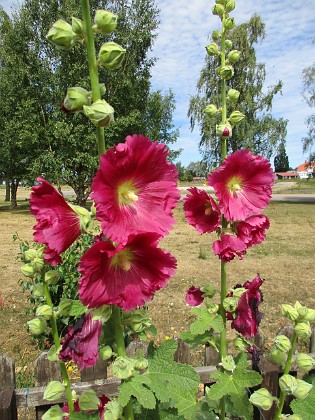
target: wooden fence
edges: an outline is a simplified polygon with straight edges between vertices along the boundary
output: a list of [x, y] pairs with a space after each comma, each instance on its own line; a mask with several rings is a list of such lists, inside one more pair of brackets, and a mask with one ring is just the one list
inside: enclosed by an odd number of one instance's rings
[[[46, 385], [49, 381], [61, 379], [59, 362], [48, 362], [46, 351], [37, 358], [34, 368], [35, 387], [20, 389], [15, 389], [15, 369], [14, 362], [4, 355], [0, 355], [0, 420], [18, 420], [18, 413], [23, 409], [34, 408], [33, 420], [39, 420], [52, 403], [42, 398]], [[80, 382], [74, 382], [71, 387], [79, 394], [86, 389], [93, 389], [100, 397], [103, 393], [110, 398], [116, 396], [121, 382], [118, 378], [107, 378], [107, 365], [105, 361], [99, 360], [94, 367], [85, 369], [81, 373]], [[259, 362], [259, 368], [263, 378], [261, 386], [266, 388], [275, 396], [279, 396], [279, 389], [278, 380], [281, 373], [278, 366], [270, 362], [264, 355]], [[195, 367], [195, 371], [199, 374], [201, 387], [211, 385], [210, 374], [215, 371], [218, 360], [218, 353], [210, 347], [205, 347], [205, 366]], [[174, 360], [180, 363], [190, 364], [191, 358], [189, 345], [178, 339], [178, 348], [174, 356]], [[275, 407], [267, 412], [259, 412], [256, 408], [254, 412], [254, 420], [272, 420]], [[132, 357], [140, 347], [146, 351], [146, 345], [141, 342], [132, 342], [127, 349], [127, 354]], [[315, 357], [315, 326], [310, 341], [310, 354]], [[254, 338], [256, 346], [263, 349], [265, 340], [261, 334]], [[278, 334], [283, 334], [288, 336], [292, 335], [292, 327], [283, 327]], [[53, 403], [64, 403], [65, 399], [61, 399]], [[285, 410], [289, 409], [289, 402], [287, 400]], [[291, 374], [298, 374], [294, 370]]]

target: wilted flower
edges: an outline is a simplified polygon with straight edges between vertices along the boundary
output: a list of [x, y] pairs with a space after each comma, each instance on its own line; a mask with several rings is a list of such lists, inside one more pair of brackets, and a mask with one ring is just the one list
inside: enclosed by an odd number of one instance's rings
[[104, 241], [95, 243], [83, 256], [79, 264], [79, 272], [83, 275], [79, 281], [79, 291], [80, 299], [85, 305], [94, 308], [105, 304], [110, 305], [116, 304], [127, 311], [141, 306], [152, 298], [155, 292], [166, 285], [170, 277], [175, 273], [176, 261], [174, 257], [157, 247], [160, 236], [153, 233], [145, 233], [137, 235], [130, 235], [125, 243], [115, 247], [112, 243]]
[[243, 221], [236, 223], [236, 227], [237, 237], [244, 241], [247, 247], [248, 248], [255, 245], [262, 243], [266, 236], [265, 230], [269, 228], [270, 224], [269, 219], [264, 215], [254, 215], [256, 216], [251, 216], [247, 218]]
[[203, 190], [194, 187], [187, 189], [191, 193], [185, 197], [184, 202], [184, 210], [186, 219], [188, 223], [196, 228], [196, 230], [202, 234], [208, 232], [208, 233], [212, 232], [216, 230], [220, 223], [220, 211], [216, 203], [209, 194], [208, 194]]
[[191, 286], [187, 291], [185, 297], [186, 302], [191, 306], [196, 306], [200, 305], [203, 301], [204, 300], [203, 295], [203, 293], [200, 288], [196, 288], [195, 286]]
[[121, 242], [130, 234], [145, 232], [155, 232], [162, 236], [166, 235], [175, 222], [171, 211], [176, 207], [180, 196], [177, 186], [177, 171], [175, 165], [167, 161], [168, 152], [164, 144], [153, 143], [147, 138], [141, 135], [127, 136], [125, 143], [121, 143], [101, 156], [100, 167], [93, 181], [91, 198], [95, 201], [97, 219], [101, 221], [103, 233], [114, 242]]
[[240, 260], [246, 252], [246, 244], [240, 239], [233, 235], [227, 234], [223, 234], [220, 240], [216, 240], [212, 245], [213, 251], [222, 261], [227, 262], [231, 261], [237, 255]]
[[268, 160], [260, 156], [255, 156], [248, 150], [240, 150], [228, 156], [218, 169], [209, 174], [208, 179], [208, 184], [214, 187], [219, 201], [219, 206], [221, 211], [228, 221], [245, 220], [248, 216], [258, 214], [269, 202], [271, 198], [271, 187], [274, 182], [274, 178], [272, 169]]

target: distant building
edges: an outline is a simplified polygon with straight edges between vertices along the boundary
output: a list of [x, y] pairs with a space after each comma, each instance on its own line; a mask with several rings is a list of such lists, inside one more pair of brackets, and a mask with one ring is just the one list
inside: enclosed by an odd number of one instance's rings
[[296, 171], [287, 171], [285, 172], [275, 172], [276, 179], [294, 179], [298, 178], [298, 175]]
[[315, 162], [305, 162], [297, 167], [295, 170], [298, 175], [299, 178], [302, 179], [306, 179], [315, 177]]

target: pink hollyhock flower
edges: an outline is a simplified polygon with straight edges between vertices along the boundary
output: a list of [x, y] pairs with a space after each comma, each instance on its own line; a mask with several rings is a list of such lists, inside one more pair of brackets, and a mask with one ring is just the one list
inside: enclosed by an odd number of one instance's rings
[[59, 353], [59, 359], [65, 362], [71, 360], [78, 364], [80, 371], [86, 367], [94, 366], [98, 358], [98, 346], [99, 340], [102, 330], [102, 321], [100, 320], [93, 321], [93, 314], [91, 313], [79, 319], [73, 327], [69, 327], [63, 342], [61, 350]]
[[213, 251], [216, 255], [218, 255], [221, 260], [225, 262], [228, 262], [234, 259], [236, 254], [240, 260], [246, 252], [246, 244], [240, 239], [235, 236], [228, 234], [223, 234], [220, 240], [216, 240], [212, 245]]
[[188, 305], [189, 304], [191, 306], [196, 306], [200, 305], [203, 301], [204, 300], [203, 295], [203, 293], [200, 288], [196, 288], [195, 286], [191, 286], [187, 291], [186, 294], [185, 299]]
[[184, 200], [184, 206], [185, 216], [188, 223], [196, 228], [196, 230], [202, 234], [208, 232], [212, 232], [216, 230], [220, 223], [220, 212], [218, 207], [216, 203], [211, 196], [207, 194], [204, 190], [200, 190], [195, 187], [187, 189], [191, 194], [186, 196]]
[[[242, 287], [248, 289], [240, 296], [236, 313], [236, 318], [231, 322], [231, 327], [235, 329], [246, 338], [249, 338], [258, 334], [258, 327], [260, 322], [262, 318], [262, 314], [259, 312], [258, 307], [263, 300], [263, 297], [260, 288], [264, 281], [264, 279], [261, 279], [258, 274], [251, 282], [245, 282]], [[228, 317], [230, 319], [232, 318]]]
[[271, 188], [274, 182], [274, 178], [272, 169], [268, 160], [261, 156], [255, 156], [248, 150], [240, 150], [228, 156], [217, 170], [208, 175], [208, 184], [214, 187], [219, 201], [220, 210], [228, 221], [244, 220], [249, 216], [253, 214], [258, 214], [270, 201], [272, 192]]
[[166, 160], [168, 152], [164, 144], [154, 143], [142, 135], [127, 136], [125, 143], [121, 143], [101, 156], [100, 165], [93, 182], [91, 198], [94, 200], [96, 208], [96, 216], [100, 220], [104, 234], [114, 242], [123, 242], [129, 234], [136, 234], [146, 232], [154, 232], [162, 236], [166, 235], [174, 223], [172, 211], [176, 206], [180, 197], [177, 187], [177, 171], [175, 166]]
[[152, 233], [145, 233], [137, 235], [130, 235], [124, 244], [116, 246], [106, 241], [95, 243], [83, 256], [79, 264], [79, 272], [83, 275], [79, 281], [79, 292], [80, 300], [87, 306], [92, 308], [101, 306], [105, 304], [112, 305], [117, 305], [127, 311], [141, 306], [152, 298], [155, 292], [166, 285], [171, 276], [175, 274], [176, 261], [173, 256], [157, 247], [160, 235]]
[[34, 186], [30, 199], [31, 213], [35, 216], [37, 223], [34, 227], [34, 241], [46, 245], [44, 258], [53, 266], [62, 263], [60, 254], [70, 247], [73, 242], [81, 235], [80, 218], [77, 214], [64, 199], [62, 195], [49, 183], [45, 180], [41, 178], [36, 178], [40, 185]]
[[248, 248], [255, 245], [262, 243], [266, 236], [265, 231], [267, 229], [271, 226], [267, 216], [260, 214], [262, 215], [251, 216], [243, 221], [236, 224], [237, 237], [244, 241]]

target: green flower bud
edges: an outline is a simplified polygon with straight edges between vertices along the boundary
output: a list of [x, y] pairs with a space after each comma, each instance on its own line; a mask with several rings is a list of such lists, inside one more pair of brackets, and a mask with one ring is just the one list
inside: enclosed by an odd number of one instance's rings
[[249, 400], [253, 405], [264, 410], [268, 410], [270, 409], [272, 405], [274, 400], [273, 397], [267, 389], [263, 388], [261, 388], [253, 393], [250, 397]]
[[297, 384], [297, 379], [291, 375], [287, 374], [283, 374], [279, 380], [279, 385], [281, 390], [287, 395], [292, 394], [296, 391], [298, 383]]
[[236, 50], [231, 50], [233, 51], [230, 51], [228, 55], [228, 59], [230, 63], [235, 63], [239, 60], [240, 54], [240, 52]]
[[221, 4], [216, 4], [212, 9], [212, 13], [213, 15], [217, 15], [221, 17], [222, 18], [224, 14], [224, 12], [225, 10], [223, 5]]
[[148, 360], [143, 356], [143, 352], [138, 352], [135, 359], [133, 359], [135, 369], [138, 370], [142, 370], [147, 369], [148, 365]]
[[235, 362], [232, 356], [231, 355], [225, 356], [227, 357], [222, 358], [222, 362], [218, 364], [220, 365], [226, 370], [232, 372], [235, 370], [236, 366]]
[[207, 310], [210, 314], [214, 314], [218, 312], [219, 308], [219, 305], [214, 303], [207, 303], [206, 302]]
[[119, 45], [113, 42], [107, 42], [101, 46], [99, 53], [99, 63], [100, 65], [112, 70], [116, 69], [121, 66], [123, 60], [126, 52], [126, 50]]
[[52, 345], [48, 352], [47, 357], [48, 360], [52, 362], [56, 362], [59, 361], [58, 357], [58, 353], [61, 347], [58, 348], [58, 352], [55, 345]]
[[220, 53], [218, 46], [216, 43], [211, 43], [206, 46], [206, 50], [209, 56], [219, 55]]
[[120, 379], [126, 379], [132, 376], [134, 371], [134, 364], [132, 360], [127, 357], [121, 357], [123, 356], [119, 357], [113, 362], [112, 366], [112, 370], [113, 376], [115, 376]]
[[300, 322], [296, 324], [294, 328], [296, 335], [300, 338], [309, 338], [311, 335], [311, 328], [309, 322]]
[[218, 30], [216, 30], [212, 32], [212, 39], [215, 41], [219, 40], [221, 37], [221, 32]]
[[312, 369], [315, 363], [315, 360], [310, 355], [303, 353], [299, 353], [296, 357], [296, 361], [298, 369], [304, 372], [306, 372]]
[[297, 386], [294, 392], [293, 393], [294, 396], [299, 399], [303, 399], [307, 397], [311, 390], [313, 386], [313, 385], [309, 383], [299, 379], [297, 379]]
[[231, 101], [232, 102], [236, 102], [238, 100], [240, 93], [240, 92], [235, 89], [229, 89], [229, 91], [227, 93], [227, 99]]
[[215, 117], [218, 111], [217, 107], [213, 104], [209, 104], [211, 105], [207, 105], [207, 106], [204, 111], [204, 112], [212, 118]]
[[83, 106], [86, 105], [90, 105], [91, 103], [91, 93], [89, 92], [85, 89], [81, 87], [71, 87], [67, 89], [67, 93], [63, 103], [64, 107], [67, 111], [74, 112], [79, 112], [83, 111]]
[[233, 297], [238, 298], [248, 289], [242, 287], [238, 287], [238, 288], [232, 290], [233, 294]]
[[46, 37], [47, 40], [58, 48], [65, 50], [69, 50], [74, 45], [78, 38], [74, 32], [70, 24], [61, 19], [60, 19], [54, 23], [52, 27], [49, 31]]
[[315, 319], [315, 310], [307, 308], [308, 307], [302, 307], [298, 309], [299, 318], [304, 321], [314, 321]]
[[247, 348], [253, 344], [239, 335], [237, 338], [233, 340], [234, 345], [235, 349], [241, 351], [245, 351], [246, 349]]
[[100, 83], [99, 86], [101, 96], [105, 95], [106, 91], [106, 87], [104, 83]]
[[42, 420], [63, 420], [64, 418], [64, 413], [59, 405], [55, 405], [51, 407], [50, 407], [48, 411], [46, 411], [44, 415], [40, 418], [42, 418]]
[[59, 272], [55, 270], [51, 270], [45, 273], [45, 282], [50, 285], [54, 285], [57, 284], [61, 276]]
[[229, 119], [229, 120], [232, 124], [234, 126], [238, 125], [245, 117], [245, 115], [239, 111], [233, 111], [230, 116]]
[[289, 351], [291, 347], [291, 343], [289, 338], [287, 336], [283, 335], [277, 335], [274, 341], [274, 346], [279, 350], [282, 352], [287, 352]]
[[280, 366], [284, 366], [286, 362], [287, 358], [287, 354], [273, 346], [272, 346], [270, 350], [269, 357], [270, 361]]
[[211, 284], [204, 285], [206, 286], [201, 287], [201, 291], [202, 291], [204, 297], [208, 297], [211, 298], [215, 295], [216, 291], [215, 287]]
[[238, 298], [234, 297], [228, 297], [224, 299], [223, 303], [224, 309], [228, 312], [232, 313], [236, 311], [238, 304]]
[[38, 283], [34, 285], [32, 292], [33, 297], [43, 297], [45, 295], [44, 291], [44, 287], [42, 283]]
[[95, 14], [93, 30], [96, 32], [101, 33], [104, 35], [110, 34], [112, 32], [116, 29], [118, 16], [110, 12], [103, 10], [97, 10]]
[[116, 399], [113, 399], [106, 404], [106, 409], [104, 415], [104, 420], [114, 420], [123, 418], [123, 408]]
[[228, 31], [229, 30], [233, 29], [236, 25], [235, 20], [233, 17], [229, 17], [225, 19], [223, 23], [224, 28]]
[[50, 381], [46, 387], [45, 391], [44, 392], [44, 400], [51, 401], [59, 400], [64, 392], [65, 388], [63, 384], [61, 382], [57, 381]]
[[71, 207], [79, 217], [80, 219], [80, 228], [82, 232], [86, 232], [87, 229], [91, 222], [91, 214], [87, 209], [77, 205], [71, 205]]
[[81, 38], [84, 38], [85, 34], [84, 26], [84, 22], [80, 19], [73, 17], [72, 18], [72, 25], [71, 25], [73, 32]]
[[36, 318], [27, 322], [28, 327], [30, 331], [33, 335], [39, 335], [43, 333], [47, 328], [47, 325], [45, 319], [41, 318]]
[[282, 304], [281, 307], [281, 311], [282, 315], [283, 315], [292, 321], [296, 320], [299, 316], [298, 312], [293, 306], [285, 304]]
[[90, 106], [83, 106], [83, 110], [85, 115], [90, 119], [93, 124], [99, 127], [107, 127], [110, 123], [114, 121], [114, 109], [104, 100], [98, 100]]
[[148, 328], [152, 325], [151, 320], [147, 314], [146, 310], [140, 309], [136, 310], [134, 310], [124, 314], [124, 325], [128, 325], [133, 332], [134, 333], [138, 334], [142, 332]]
[[109, 305], [102, 305], [102, 306], [93, 310], [93, 321], [95, 321], [101, 319], [102, 319], [103, 322], [107, 322], [111, 316], [112, 312], [112, 307]]
[[46, 305], [42, 305], [38, 307], [37, 306], [36, 312], [36, 316], [40, 318], [44, 318], [44, 319], [48, 320], [52, 317], [53, 311], [51, 306], [44, 304]]
[[233, 44], [232, 45], [232, 41], [227, 39], [226, 41], [225, 39], [225, 47], [226, 49], [230, 49], [231, 48]]
[[78, 402], [81, 411], [96, 410], [98, 409], [98, 405], [100, 404], [100, 401], [96, 394], [96, 392], [92, 389], [91, 389], [84, 391], [80, 396]]
[[33, 267], [35, 272], [40, 272], [44, 266], [44, 259], [36, 257], [32, 260], [31, 264]]
[[111, 358], [113, 354], [112, 348], [108, 345], [106, 345], [101, 348], [100, 347], [99, 353], [99, 357], [103, 360], [107, 360]]
[[29, 262], [21, 267], [21, 270], [24, 276], [32, 278], [34, 276], [35, 272], [34, 268]]
[[230, 65], [225, 65], [220, 68], [220, 72], [219, 73], [221, 78], [225, 80], [228, 80], [233, 77], [234, 73], [234, 70], [232, 66]]
[[235, 8], [235, 1], [233, 0], [228, 0], [226, 4], [226, 12], [228, 13], [234, 10]]
[[221, 4], [219, 5], [225, 6], [228, 0], [216, 0], [215, 3], [217, 4]]
[[33, 259], [37, 257], [37, 250], [32, 248], [29, 249], [24, 252], [24, 257], [27, 262], [29, 262], [33, 260]]
[[216, 134], [221, 137], [228, 138], [232, 136], [232, 129], [231, 125], [227, 123], [228, 124], [221, 124], [216, 126]]

